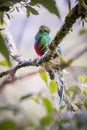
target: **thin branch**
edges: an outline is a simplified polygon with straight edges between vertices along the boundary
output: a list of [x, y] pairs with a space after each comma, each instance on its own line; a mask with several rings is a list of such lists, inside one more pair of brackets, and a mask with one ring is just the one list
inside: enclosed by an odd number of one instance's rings
[[0, 84], [0, 93], [1, 91], [2, 90], [4, 90], [2, 89], [6, 86], [5, 85], [14, 83], [15, 82], [18, 80], [21, 80], [27, 77], [29, 77], [33, 76], [38, 73], [38, 71], [34, 71], [34, 72], [24, 74], [19, 77], [16, 77], [12, 78], [8, 76], [9, 77], [5, 77], [7, 78]]

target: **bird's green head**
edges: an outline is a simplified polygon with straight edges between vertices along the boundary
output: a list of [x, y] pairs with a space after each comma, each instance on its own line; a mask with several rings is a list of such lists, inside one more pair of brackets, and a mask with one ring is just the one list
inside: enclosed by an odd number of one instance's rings
[[41, 25], [39, 29], [39, 31], [43, 32], [47, 32], [49, 34], [50, 33], [50, 29], [46, 26], [45, 25]]

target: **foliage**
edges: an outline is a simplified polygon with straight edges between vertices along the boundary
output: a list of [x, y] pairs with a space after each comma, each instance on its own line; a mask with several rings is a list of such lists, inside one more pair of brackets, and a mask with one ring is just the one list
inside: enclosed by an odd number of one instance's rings
[[47, 8], [49, 11], [50, 12], [58, 16], [59, 17], [60, 16], [59, 13], [58, 8], [56, 6], [56, 2], [53, 0], [46, 0], [44, 3], [44, 0], [31, 0], [30, 4], [32, 5], [36, 5], [38, 2], [38, 4], [42, 4], [45, 8]]
[[49, 89], [51, 93], [54, 93], [58, 91], [58, 86], [55, 80], [51, 80], [49, 84]]
[[[3, 16], [4, 18], [4, 12], [6, 14], [9, 19], [10, 19], [10, 14], [11, 16], [10, 12], [12, 12], [16, 9], [19, 13], [20, 12], [20, 8], [25, 8], [26, 8], [26, 12], [27, 16], [27, 18], [30, 14], [31, 13], [35, 15], [38, 15], [40, 13], [33, 7], [36, 6], [41, 7], [38, 5], [43, 5], [49, 12], [55, 14], [58, 18], [60, 16], [59, 13], [59, 11], [56, 5], [56, 2], [53, 0], [48, 0], [44, 2], [43, 0], [31, 0], [30, 2], [19, 0], [15, 0], [11, 1], [13, 0], [9, 0], [5, 1], [3, 0], [1, 1], [0, 2], [0, 15], [1, 19], [0, 17], [1, 24], [2, 24], [4, 20]], [[20, 6], [20, 7], [16, 4], [19, 2]]]
[[15, 123], [13, 122], [15, 121], [9, 120], [3, 120], [0, 124], [0, 130], [7, 130], [12, 129], [13, 130], [17, 130], [17, 127]]
[[40, 68], [39, 71], [40, 76], [45, 82], [47, 85], [48, 78], [47, 74], [44, 69]]
[[[11, 65], [9, 54], [9, 53], [6, 47], [5, 42], [1, 34], [0, 35], [0, 53], [4, 56], [6, 60], [0, 61], [0, 65], [6, 66]], [[7, 61], [7, 62], [6, 63], [6, 61]]]

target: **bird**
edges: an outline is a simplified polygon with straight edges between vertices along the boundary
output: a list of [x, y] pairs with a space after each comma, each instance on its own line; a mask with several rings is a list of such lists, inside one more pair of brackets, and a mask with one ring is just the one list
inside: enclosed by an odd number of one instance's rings
[[[39, 56], [43, 56], [48, 49], [48, 44], [49, 44], [51, 40], [50, 33], [51, 32], [49, 28], [50, 27], [48, 27], [45, 25], [41, 25], [39, 28], [38, 32], [36, 33], [35, 38], [34, 49], [37, 55]], [[55, 61], [55, 60], [58, 55], [59, 54], [60, 55], [62, 55], [62, 50], [60, 46], [58, 46], [57, 50], [58, 54], [56, 52], [54, 53], [53, 54], [53, 58], [52, 59], [53, 63], [51, 64], [50, 65], [51, 61], [48, 63], [44, 64], [44, 67], [49, 74], [51, 79], [55, 78], [54, 77], [54, 72], [51, 65], [56, 62]]]
[[[39, 28], [39, 29], [36, 35], [35, 36], [35, 40], [34, 49], [37, 54], [37, 55], [41, 56], [44, 55], [47, 50], [48, 47], [47, 47], [51, 40], [50, 34], [50, 30], [49, 27], [45, 26], [46, 25], [41, 25]], [[58, 45], [57, 51], [59, 54], [60, 55], [62, 55], [62, 48], [59, 46]], [[55, 53], [54, 54], [55, 56]], [[57, 55], [57, 56], [58, 56], [59, 55]]]
[[[55, 72], [57, 71], [59, 75], [58, 84], [59, 84], [59, 88], [58, 93], [60, 98], [59, 103], [59, 107], [61, 107], [63, 103], [64, 97], [64, 83], [62, 74], [62, 70], [66, 67], [67, 67], [72, 63], [72, 59], [68, 60], [70, 61], [65, 61], [63, 58], [63, 53], [62, 49], [60, 45], [59, 44], [56, 50], [53, 54], [52, 56], [53, 56], [49, 62], [45, 64], [44, 65], [45, 70], [49, 73], [50, 78], [52, 81], [55, 77]], [[49, 27], [45, 26], [46, 25], [41, 25], [36, 35], [35, 36], [35, 42], [34, 46], [35, 52], [36, 52], [38, 56], [43, 56], [46, 52], [48, 48], [49, 47], [47, 47], [50, 42], [51, 42], [50, 31]]]
[[47, 50], [47, 46], [51, 40], [50, 34], [50, 30], [49, 27], [45, 26], [46, 25], [41, 25], [36, 35], [35, 36], [35, 42], [34, 47], [36, 53], [38, 53], [36, 54], [40, 56], [44, 55]]

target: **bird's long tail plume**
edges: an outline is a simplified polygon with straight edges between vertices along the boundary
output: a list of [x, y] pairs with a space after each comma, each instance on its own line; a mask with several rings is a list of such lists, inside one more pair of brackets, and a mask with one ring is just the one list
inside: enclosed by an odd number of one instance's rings
[[64, 81], [63, 77], [62, 72], [60, 69], [58, 75], [59, 75], [58, 86], [59, 90], [58, 88], [58, 93], [60, 97], [59, 103], [59, 107], [62, 107], [64, 98]]

